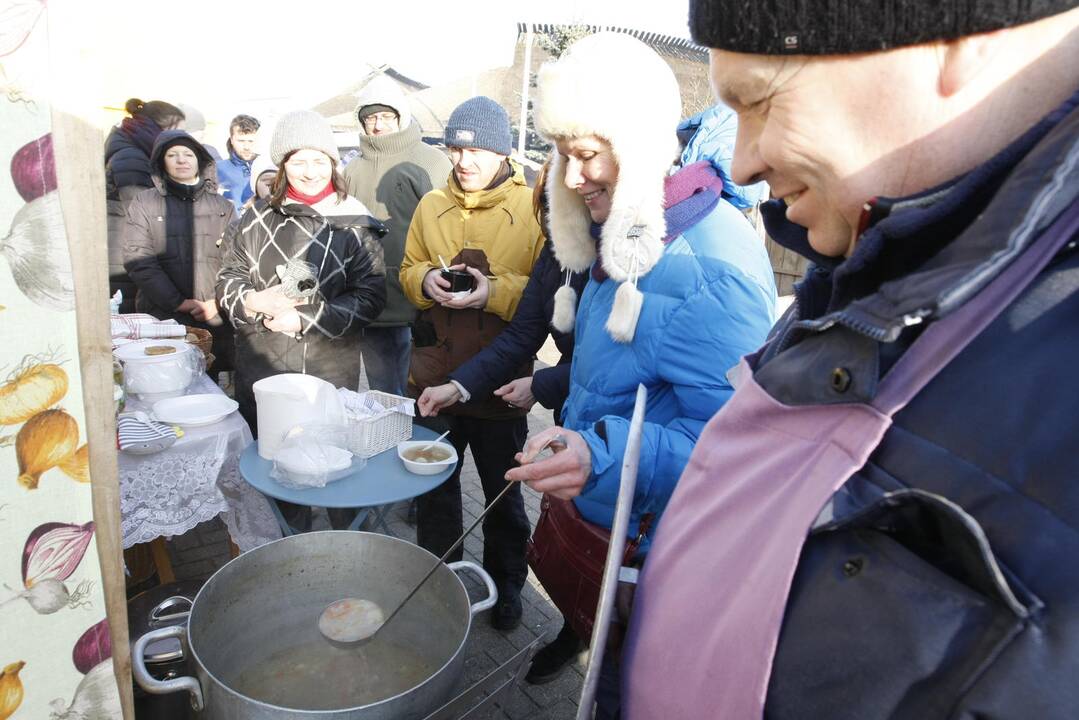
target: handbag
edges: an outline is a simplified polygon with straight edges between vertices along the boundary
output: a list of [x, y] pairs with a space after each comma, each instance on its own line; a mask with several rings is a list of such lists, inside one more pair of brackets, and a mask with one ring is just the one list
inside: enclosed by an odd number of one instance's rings
[[[527, 562], [552, 601], [578, 636], [587, 642], [591, 636], [610, 540], [610, 532], [604, 528], [584, 520], [572, 501], [559, 499], [545, 494], [542, 499], [540, 516], [527, 549]], [[626, 543], [622, 565], [632, 562], [642, 541], [647, 534], [654, 516], [650, 513], [641, 518], [637, 536]]]

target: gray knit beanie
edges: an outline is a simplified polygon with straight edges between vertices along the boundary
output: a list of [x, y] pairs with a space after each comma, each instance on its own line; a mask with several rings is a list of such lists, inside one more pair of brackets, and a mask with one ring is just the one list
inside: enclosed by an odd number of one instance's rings
[[445, 127], [445, 144], [449, 147], [472, 148], [487, 150], [503, 156], [509, 156], [512, 150], [509, 118], [505, 109], [489, 97], [477, 96], [463, 102], [452, 113]]
[[283, 115], [278, 121], [274, 129], [270, 145], [270, 156], [275, 165], [280, 166], [286, 155], [296, 150], [305, 149], [313, 149], [325, 153], [336, 163], [340, 162], [339, 152], [329, 122], [317, 113], [309, 110], [298, 110]]
[[734, 3], [723, 0], [690, 0], [689, 24], [692, 36], [697, 43], [707, 47], [752, 54], [844, 54], [879, 51], [938, 40], [947, 40], [1024, 24], [1072, 9], [1076, 0], [878, 0], [859, 0], [848, 2], [829, 0], [758, 0], [752, 3]]

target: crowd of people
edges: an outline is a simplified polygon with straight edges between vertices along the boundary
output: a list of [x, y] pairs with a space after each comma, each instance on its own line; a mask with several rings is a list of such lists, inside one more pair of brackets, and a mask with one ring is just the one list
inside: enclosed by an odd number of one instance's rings
[[[220, 369], [232, 371], [239, 409], [257, 433], [252, 383], [278, 372], [305, 372], [355, 390], [364, 371], [370, 388], [416, 398], [421, 423], [448, 436], [460, 455], [470, 448], [487, 502], [513, 487], [483, 524], [483, 563], [499, 589], [491, 625], [506, 633], [522, 622], [521, 592], [531, 563], [565, 617], [563, 629], [534, 659], [527, 681], [548, 683], [587, 645], [593, 617], [583, 589], [596, 581], [558, 538], [585, 530], [602, 545], [610, 534], [637, 386], [648, 391], [622, 583], [627, 593], [601, 671], [596, 718], [1074, 717], [1079, 708], [1079, 575], [1067, 569], [1079, 548], [1079, 466], [1072, 448], [1076, 395], [1070, 360], [1079, 350], [1079, 110], [1079, 12], [1066, 0], [981, 6], [899, 0], [883, 15], [856, 8], [793, 12], [793, 4], [690, 0], [690, 29], [710, 54], [711, 80], [722, 104], [685, 122], [676, 77], [655, 50], [626, 33], [587, 35], [538, 71], [534, 128], [554, 148], [532, 189], [514, 158], [508, 112], [487, 96], [462, 101], [444, 124], [444, 151], [424, 143], [398, 83], [377, 77], [359, 95], [360, 154], [343, 169], [330, 125], [314, 111], [291, 111], [275, 123], [267, 154], [255, 156], [256, 118], [237, 115], [223, 156], [201, 143], [198, 112], [159, 101], [128, 101], [128, 115], [107, 140], [111, 280], [142, 311], [210, 330]], [[440, 556], [463, 531], [460, 469], [416, 503], [417, 544]], [[777, 321], [774, 276], [763, 242], [743, 213], [760, 202], [769, 237], [811, 260], [792, 307]], [[524, 510], [520, 482], [546, 495], [535, 535]], [[555, 425], [529, 437], [526, 415], [536, 402], [552, 411]], [[314, 281], [302, 299], [284, 293], [283, 276], [297, 268]], [[558, 364], [535, 371], [533, 357], [550, 335], [562, 354]], [[290, 505], [284, 514], [299, 529], [310, 526], [310, 509]], [[353, 511], [331, 511], [333, 527], [347, 527]]]

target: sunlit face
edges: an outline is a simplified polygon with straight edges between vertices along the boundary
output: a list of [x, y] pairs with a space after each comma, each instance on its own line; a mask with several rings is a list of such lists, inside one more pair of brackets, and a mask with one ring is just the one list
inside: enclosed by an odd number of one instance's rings
[[173, 181], [183, 184], [194, 184], [198, 182], [199, 171], [198, 158], [192, 149], [182, 144], [178, 144], [170, 147], [166, 150], [163, 159], [166, 173]]
[[271, 193], [273, 184], [276, 178], [276, 171], [265, 171], [256, 179], [255, 192], [257, 198], [267, 198]]
[[323, 152], [312, 149], [302, 149], [295, 152], [285, 161], [284, 166], [287, 181], [290, 185], [301, 193], [308, 195], [315, 195], [323, 191], [329, 183], [333, 172], [333, 164], [330, 158]]
[[230, 135], [230, 139], [231, 145], [236, 154], [241, 160], [250, 161], [254, 159], [256, 155], [255, 148], [256, 133], [249, 133], [243, 132], [238, 129], [234, 129]]
[[604, 223], [610, 214], [612, 200], [619, 174], [619, 167], [610, 145], [606, 140], [596, 136], [589, 136], [581, 138], [561, 139], [556, 141], [557, 152], [563, 157], [566, 169], [564, 182], [567, 187], [581, 195], [590, 213], [592, 220], [597, 223]]
[[398, 116], [394, 112], [384, 111], [370, 114], [366, 116], [363, 121], [364, 129], [368, 135], [375, 136], [388, 134], [396, 132], [400, 129]]
[[451, 146], [448, 151], [455, 175], [461, 188], [467, 192], [483, 190], [490, 185], [507, 159], [505, 156], [486, 150], [471, 148], [460, 148]]
[[939, 163], [926, 153], [923, 139], [933, 128], [935, 89], [939, 77], [928, 64], [934, 57], [923, 48], [905, 48], [893, 51], [846, 56], [800, 57], [762, 56], [711, 50], [711, 75], [716, 95], [738, 113], [739, 124], [732, 168], [733, 181], [742, 185], [767, 180], [775, 197], [784, 199], [787, 220], [807, 228], [810, 245], [817, 251], [828, 256], [850, 255], [864, 204], [876, 196], [901, 197], [929, 187], [930, 167]]

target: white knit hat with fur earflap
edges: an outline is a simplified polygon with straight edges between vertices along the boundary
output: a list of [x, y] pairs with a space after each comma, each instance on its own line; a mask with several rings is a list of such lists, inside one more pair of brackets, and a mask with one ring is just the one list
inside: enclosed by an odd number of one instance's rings
[[[627, 34], [604, 31], [578, 40], [557, 60], [544, 64], [538, 74], [534, 120], [537, 131], [551, 142], [597, 135], [610, 144], [619, 169], [609, 215], [600, 234], [603, 269], [615, 281], [621, 282], [607, 326], [608, 333], [618, 342], [632, 341], [643, 298], [635, 283], [661, 259], [666, 228], [664, 216], [664, 181], [679, 152], [676, 130], [681, 114], [681, 98], [676, 78], [667, 63], [649, 46]], [[564, 269], [580, 272], [587, 270], [596, 258], [595, 243], [589, 232], [591, 218], [582, 196], [565, 185], [565, 160], [554, 152], [546, 186], [549, 205], [548, 224], [554, 253]], [[557, 305], [577, 299], [561, 291], [556, 298], [555, 317], [564, 320], [574, 316]]]

